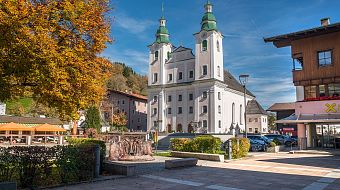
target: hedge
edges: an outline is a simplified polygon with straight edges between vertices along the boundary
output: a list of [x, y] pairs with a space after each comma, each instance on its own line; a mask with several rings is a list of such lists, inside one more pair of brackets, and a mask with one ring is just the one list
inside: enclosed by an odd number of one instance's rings
[[105, 160], [106, 154], [106, 146], [104, 141], [90, 138], [69, 138], [67, 140], [70, 145], [74, 145], [89, 144], [96, 144], [100, 146], [100, 169], [102, 173], [103, 165], [103, 161]]
[[37, 187], [41, 187], [81, 181], [90, 180], [94, 177], [95, 158], [94, 147], [88, 144], [83, 144], [79, 145], [59, 146], [48, 147], [40, 146], [15, 146], [6, 148], [4, 147], [0, 147], [0, 182], [7, 181], [16, 181], [19, 188], [28, 188], [32, 189]]
[[177, 138], [171, 139], [171, 150], [177, 151], [192, 152], [208, 153], [215, 154], [219, 152], [221, 147], [222, 142], [220, 138], [214, 137], [209, 135], [205, 135], [203, 136], [199, 136], [192, 139], [186, 138]]
[[[250, 143], [248, 139], [246, 138], [231, 138], [232, 144], [232, 158], [234, 159], [241, 158], [247, 156], [248, 153], [250, 148]], [[237, 143], [238, 141], [239, 143], [239, 144]]]

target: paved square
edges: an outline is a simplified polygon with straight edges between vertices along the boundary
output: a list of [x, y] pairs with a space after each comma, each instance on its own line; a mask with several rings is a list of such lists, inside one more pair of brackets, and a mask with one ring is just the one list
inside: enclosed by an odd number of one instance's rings
[[177, 190], [181, 189], [232, 190], [267, 190], [287, 190], [292, 189], [315, 190], [340, 190], [340, 157], [320, 155], [282, 154], [276, 154], [265, 153], [258, 154], [251, 158], [244, 160], [232, 161], [228, 163], [222, 163], [206, 161], [199, 161], [199, 167], [156, 171], [129, 178], [123, 178], [98, 182], [65, 187], [55, 189], [62, 190], [88, 190], [92, 189], [115, 190], [113, 189], [126, 190], [160, 189], [158, 190], [172, 189]]

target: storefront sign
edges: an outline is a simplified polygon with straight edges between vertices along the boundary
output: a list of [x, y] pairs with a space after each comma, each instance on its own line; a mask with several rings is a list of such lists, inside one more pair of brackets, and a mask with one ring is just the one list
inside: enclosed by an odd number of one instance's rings
[[294, 128], [283, 128], [283, 131], [294, 131]]
[[340, 104], [337, 105], [336, 103], [329, 103], [325, 104], [326, 108], [325, 112], [328, 113], [335, 113], [340, 112]]

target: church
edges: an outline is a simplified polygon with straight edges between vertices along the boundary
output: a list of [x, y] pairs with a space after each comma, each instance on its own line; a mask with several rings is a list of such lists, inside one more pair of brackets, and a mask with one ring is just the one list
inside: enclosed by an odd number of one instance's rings
[[[205, 12], [202, 18], [200, 31], [194, 34], [195, 46], [195, 54], [193, 54], [193, 50], [182, 46], [176, 47], [170, 41], [169, 34], [164, 16], [160, 17], [160, 25], [156, 33], [156, 40], [149, 46], [148, 97], [148, 130], [156, 130], [160, 132], [211, 133], [227, 133], [232, 134], [244, 132], [245, 127], [244, 114], [245, 110], [244, 99], [244, 88], [228, 71], [224, 71], [223, 60], [223, 36], [217, 28], [217, 21], [212, 11], [213, 5], [208, 1], [204, 6]], [[251, 92], [246, 91], [246, 102], [255, 98]]]

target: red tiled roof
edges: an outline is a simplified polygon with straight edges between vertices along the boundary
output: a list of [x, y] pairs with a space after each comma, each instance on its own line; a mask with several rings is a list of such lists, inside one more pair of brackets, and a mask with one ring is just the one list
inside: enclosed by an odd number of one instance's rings
[[108, 90], [115, 93], [123, 94], [121, 95], [126, 95], [126, 96], [135, 98], [147, 101], [147, 97], [139, 94], [132, 93], [119, 91], [117, 90]]

